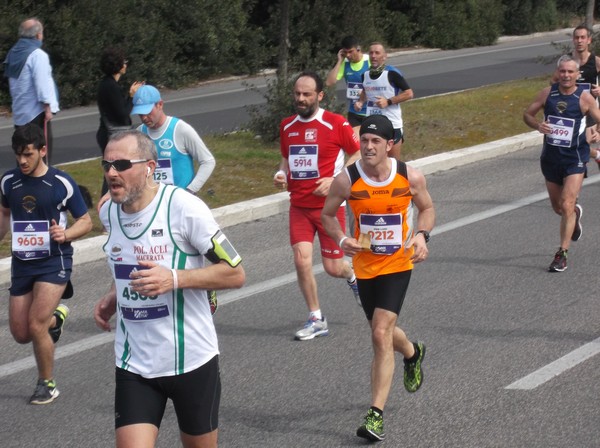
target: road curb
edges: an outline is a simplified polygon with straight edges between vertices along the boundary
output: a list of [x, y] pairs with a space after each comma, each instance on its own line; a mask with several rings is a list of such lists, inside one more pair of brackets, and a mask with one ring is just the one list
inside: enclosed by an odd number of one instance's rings
[[[530, 146], [541, 145], [543, 136], [537, 131], [527, 133], [475, 146], [426, 157], [408, 162], [412, 166], [417, 168], [427, 175], [472, 163], [496, 157], [523, 149]], [[212, 210], [214, 217], [222, 228], [268, 217], [288, 210], [289, 198], [287, 191], [218, 208]], [[96, 261], [105, 257], [102, 247], [106, 240], [106, 234], [73, 242], [75, 265], [88, 262]], [[10, 281], [11, 257], [0, 259], [0, 283], [6, 283]]]

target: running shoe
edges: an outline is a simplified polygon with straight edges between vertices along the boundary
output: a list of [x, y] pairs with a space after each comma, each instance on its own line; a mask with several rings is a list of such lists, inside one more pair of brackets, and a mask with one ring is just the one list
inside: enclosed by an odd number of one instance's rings
[[319, 336], [327, 336], [329, 333], [327, 322], [324, 315], [321, 319], [311, 318], [305, 323], [303, 328], [299, 330], [295, 333], [295, 339], [302, 341], [309, 340]]
[[210, 305], [211, 315], [215, 314], [218, 308], [217, 292], [214, 290], [209, 290], [211, 291], [207, 291], [207, 295], [209, 304]]
[[358, 289], [357, 282], [356, 278], [355, 277], [354, 281], [347, 280], [347, 283], [353, 294], [358, 304], [358, 305], [362, 307], [362, 305]]
[[418, 355], [415, 361], [410, 361], [404, 358], [404, 383], [405, 389], [409, 392], [414, 393], [421, 387], [423, 380], [423, 373], [421, 368], [421, 364], [425, 355], [426, 348], [423, 342], [417, 342], [414, 347], [418, 353]]
[[57, 343], [63, 331], [64, 323], [67, 318], [69, 314], [69, 309], [65, 304], [60, 304], [53, 313], [56, 319], [56, 324], [54, 327], [49, 329], [49, 333], [51, 336], [54, 343]]
[[564, 272], [567, 268], [567, 250], [560, 249], [554, 254], [554, 259], [548, 269], [549, 272]]
[[57, 388], [54, 380], [45, 380], [39, 379], [34, 392], [29, 401], [30, 404], [39, 405], [48, 404], [55, 400], [59, 395], [59, 391]]
[[378, 413], [372, 409], [369, 409], [364, 419], [364, 423], [358, 428], [356, 433], [358, 437], [362, 437], [371, 441], [381, 441], [385, 439], [383, 417]]
[[580, 204], [576, 204], [575, 206], [575, 210], [576, 218], [575, 225], [571, 238], [572, 241], [577, 241], [581, 238], [582, 234], [582, 228], [581, 219], [583, 212], [582, 208]]

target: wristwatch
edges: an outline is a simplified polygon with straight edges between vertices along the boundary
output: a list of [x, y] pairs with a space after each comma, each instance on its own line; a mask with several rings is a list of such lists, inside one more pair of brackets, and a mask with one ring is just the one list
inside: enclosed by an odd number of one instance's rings
[[423, 234], [424, 238], [426, 243], [428, 243], [430, 239], [430, 233], [428, 231], [424, 230], [420, 230], [416, 232], [416, 235], [421, 234]]
[[393, 104], [392, 99], [390, 98], [388, 98], [387, 101], [388, 106], [394, 105]]

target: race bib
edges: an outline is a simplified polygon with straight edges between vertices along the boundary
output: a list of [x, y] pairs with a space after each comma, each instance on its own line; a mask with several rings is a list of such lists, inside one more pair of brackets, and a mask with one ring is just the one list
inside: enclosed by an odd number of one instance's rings
[[579, 86], [581, 86], [586, 90], [591, 93], [592, 84], [590, 83], [581, 83], [577, 82], [576, 84]]
[[156, 167], [154, 173], [154, 181], [159, 182], [170, 185], [174, 184], [174, 178], [171, 159], [158, 159]]
[[555, 146], [564, 147], [570, 147], [573, 137], [575, 123], [574, 119], [560, 117], [549, 115], [547, 119], [552, 129], [551, 134], [547, 135], [546, 136], [548, 143]]
[[398, 251], [402, 246], [402, 214], [361, 214], [359, 219], [360, 233], [369, 235], [371, 242], [371, 250], [373, 254], [391, 255]]
[[291, 178], [297, 180], [312, 179], [319, 178], [318, 159], [318, 145], [314, 144], [312, 145], [290, 145], [288, 160]]
[[159, 296], [146, 296], [134, 291], [130, 285], [131, 280], [130, 275], [131, 273], [145, 268], [138, 265], [120, 264], [114, 264], [114, 274], [117, 297], [122, 316], [125, 320], [136, 321], [150, 320], [162, 318], [169, 316], [169, 309], [166, 303], [159, 299]]
[[49, 221], [14, 221], [12, 228], [12, 251], [13, 255], [20, 259], [25, 260], [38, 259], [45, 258], [50, 256], [50, 246]]
[[382, 115], [383, 113], [382, 109], [377, 106], [375, 102], [371, 101], [367, 101], [367, 116], [374, 115]]
[[362, 83], [354, 82], [348, 82], [346, 91], [346, 95], [347, 99], [354, 100], [354, 101], [358, 100], [363, 89], [363, 87]]

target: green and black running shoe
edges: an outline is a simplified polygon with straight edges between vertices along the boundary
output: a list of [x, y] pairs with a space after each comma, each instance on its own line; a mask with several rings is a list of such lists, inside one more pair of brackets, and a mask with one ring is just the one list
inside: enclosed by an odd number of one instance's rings
[[361, 437], [373, 441], [383, 441], [385, 438], [383, 418], [381, 415], [372, 409], [369, 409], [364, 419], [364, 423], [358, 428], [356, 433], [358, 437]]
[[423, 342], [417, 342], [416, 347], [418, 354], [417, 359], [412, 362], [404, 358], [404, 385], [406, 390], [412, 393], [417, 391], [421, 387], [423, 380], [423, 373], [421, 368], [421, 364], [424, 359], [426, 348]]

